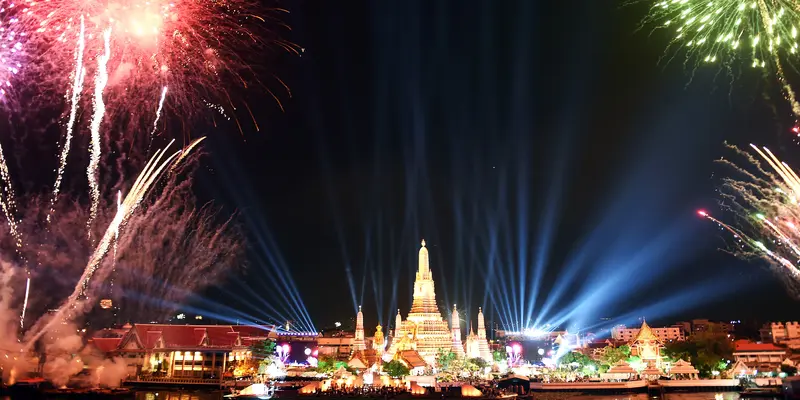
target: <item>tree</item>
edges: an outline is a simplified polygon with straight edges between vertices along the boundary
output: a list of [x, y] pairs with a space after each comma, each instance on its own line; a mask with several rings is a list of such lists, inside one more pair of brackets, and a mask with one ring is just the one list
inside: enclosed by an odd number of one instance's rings
[[401, 362], [397, 360], [393, 360], [383, 364], [383, 371], [393, 378], [401, 378], [410, 374], [410, 369], [406, 365]]
[[259, 363], [265, 361], [269, 362], [275, 353], [276, 346], [276, 342], [268, 339], [260, 342], [257, 342], [250, 346], [250, 350], [252, 355], [252, 358], [258, 361]]
[[445, 371], [451, 370], [455, 366], [453, 365], [457, 358], [457, 355], [452, 351], [448, 349], [439, 349], [436, 359], [436, 364], [439, 369]]
[[787, 374], [787, 376], [792, 376], [796, 374], [798, 370], [796, 367], [790, 365], [782, 364], [780, 368], [780, 371]]
[[336, 361], [337, 361], [334, 357], [328, 356], [323, 356], [318, 359], [317, 372], [325, 374], [329, 374], [333, 373], [336, 369]]
[[610, 367], [622, 360], [626, 360], [630, 355], [630, 348], [627, 344], [619, 347], [610, 346], [606, 346], [602, 354], [599, 359], [599, 363], [605, 366]]
[[497, 351], [492, 352], [493, 360], [496, 362], [504, 362], [506, 359], [506, 354], [501, 351], [499, 351], [495, 350]]
[[589, 357], [582, 353], [574, 351], [571, 351], [560, 358], [558, 361], [559, 366], [566, 366], [568, 365], [572, 367], [581, 368], [588, 365], [593, 364], [591, 359]]
[[482, 358], [477, 357], [475, 358], [470, 358], [466, 360], [465, 365], [465, 369], [473, 373], [478, 372], [482, 370], [488, 366], [488, 363]]
[[720, 371], [726, 369], [728, 365], [728, 361], [732, 359], [733, 345], [727, 334], [720, 330], [712, 329], [707, 331], [695, 333], [685, 341], [678, 341], [669, 343], [665, 346], [663, 354], [673, 360], [682, 359], [686, 361], [690, 361], [693, 366], [697, 368], [701, 377], [711, 377], [713, 371]]

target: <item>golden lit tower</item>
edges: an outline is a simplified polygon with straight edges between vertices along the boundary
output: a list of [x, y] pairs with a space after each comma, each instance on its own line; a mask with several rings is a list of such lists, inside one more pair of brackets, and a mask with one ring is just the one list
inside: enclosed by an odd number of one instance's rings
[[403, 348], [414, 348], [427, 363], [433, 365], [437, 354], [440, 349], [451, 349], [455, 351], [460, 351], [454, 347], [453, 335], [437, 306], [433, 279], [429, 264], [429, 255], [423, 239], [422, 241], [418, 261], [418, 268], [415, 277], [412, 306], [407, 318], [404, 322], [398, 313], [395, 338], [387, 353], [392, 357], [403, 342]]
[[492, 355], [488, 344], [486, 332], [484, 316], [482, 312], [482, 308], [479, 306], [478, 315], [478, 344], [480, 353], [480, 357], [490, 363], [492, 362]]
[[366, 345], [364, 335], [363, 314], [360, 305], [359, 310], [357, 314], [356, 327], [355, 332], [355, 336], [354, 341], [352, 346], [352, 350], [355, 351], [366, 350]]

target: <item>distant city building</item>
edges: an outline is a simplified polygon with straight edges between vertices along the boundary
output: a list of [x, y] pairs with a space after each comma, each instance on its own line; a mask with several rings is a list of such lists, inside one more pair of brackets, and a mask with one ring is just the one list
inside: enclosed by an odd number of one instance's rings
[[[685, 340], [685, 334], [683, 326], [679, 325], [675, 326], [649, 328], [653, 335], [662, 342], [681, 341]], [[641, 328], [628, 328], [624, 325], [619, 325], [612, 328], [612, 339], [619, 341], [630, 342], [634, 340], [638, 335]]]
[[707, 319], [695, 319], [691, 321], [692, 325], [692, 331], [696, 333], [697, 332], [704, 332], [712, 330], [716, 331], [720, 331], [726, 333], [730, 333], [734, 331], [734, 324], [729, 322], [715, 321], [710, 321]]
[[800, 324], [796, 320], [791, 322], [772, 322], [764, 326], [761, 331], [762, 342], [773, 343], [783, 345], [793, 349], [800, 349]]
[[732, 321], [728, 322], [720, 321], [711, 321], [707, 319], [694, 319], [690, 321], [683, 321], [673, 324], [673, 326], [678, 326], [682, 328], [686, 337], [687, 337], [695, 333], [712, 331], [719, 332], [723, 332], [727, 334], [731, 333], [735, 330], [736, 324], [740, 321]]
[[780, 368], [781, 363], [787, 358], [787, 350], [770, 343], [757, 343], [746, 340], [736, 340], [734, 343], [734, 350], [733, 355], [736, 363], [744, 363], [749, 370], [771, 371]]
[[355, 336], [353, 332], [340, 331], [335, 333], [330, 333], [317, 337], [318, 350], [320, 357], [325, 356], [332, 357], [341, 360], [347, 360], [353, 349], [353, 344], [355, 340]]

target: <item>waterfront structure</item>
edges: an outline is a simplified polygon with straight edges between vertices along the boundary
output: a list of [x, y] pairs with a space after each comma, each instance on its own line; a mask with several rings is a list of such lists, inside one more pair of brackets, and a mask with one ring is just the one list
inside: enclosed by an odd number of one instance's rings
[[[121, 357], [126, 360], [130, 375], [152, 374], [167, 377], [180, 377], [220, 379], [231, 366], [249, 359], [252, 355], [249, 348], [255, 341], [267, 339], [268, 334], [264, 327], [236, 327], [229, 325], [176, 325], [154, 324], [137, 324], [130, 327], [126, 334], [120, 338], [93, 338], [96, 347], [105, 349], [107, 354]], [[113, 339], [118, 341], [115, 349], [110, 351]]]
[[770, 343], [757, 343], [746, 340], [738, 340], [734, 342], [734, 350], [733, 355], [736, 362], [740, 361], [750, 368], [762, 371], [768, 371], [778, 369], [787, 355], [787, 350]]
[[434, 365], [436, 356], [440, 349], [459, 351], [453, 344], [453, 333], [438, 308], [436, 301], [434, 283], [429, 264], [429, 255], [423, 239], [418, 256], [418, 268], [415, 277], [412, 306], [407, 318], [403, 320], [399, 309], [396, 321], [394, 339], [387, 352], [387, 356], [393, 357], [398, 351], [414, 350], [430, 365]]
[[478, 331], [475, 335], [470, 327], [470, 333], [467, 338], [466, 345], [466, 353], [468, 358], [480, 358], [484, 360], [488, 363], [492, 363], [493, 359], [486, 336], [486, 333], [484, 317], [481, 309], [479, 306], [478, 315]]
[[[684, 327], [680, 325], [673, 325], [675, 326], [663, 327], [649, 328], [652, 334], [662, 342], [681, 341], [685, 340], [685, 336]], [[628, 328], [624, 325], [618, 325], [612, 328], [611, 333], [612, 339], [619, 341], [629, 342], [635, 339], [638, 335], [641, 328]]]
[[[290, 350], [290, 361], [303, 361], [307, 360], [306, 350], [312, 352], [317, 350], [317, 335], [312, 332], [282, 332], [273, 326], [207, 325], [129, 324], [117, 331], [105, 330], [101, 332], [102, 337], [92, 337], [83, 352], [102, 354], [107, 357], [118, 357], [124, 359], [128, 374], [133, 379], [139, 379], [143, 377], [166, 379], [192, 378], [193, 379], [219, 382], [224, 376], [236, 376], [237, 374], [250, 373], [252, 357], [251, 346], [269, 339]], [[248, 364], [247, 371], [241, 369]]]
[[630, 344], [631, 355], [639, 357], [648, 370], [656, 370], [661, 369], [661, 356], [660, 352], [663, 344], [644, 320], [635, 338]]
[[364, 337], [364, 333], [363, 314], [360, 305], [359, 307], [356, 320], [355, 336], [352, 347], [353, 351], [362, 351], [366, 349], [366, 345]]

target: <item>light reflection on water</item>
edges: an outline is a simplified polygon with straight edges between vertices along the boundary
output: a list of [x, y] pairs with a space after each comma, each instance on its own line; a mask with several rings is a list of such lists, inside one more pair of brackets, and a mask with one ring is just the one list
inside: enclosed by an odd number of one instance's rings
[[[614, 395], [577, 395], [565, 393], [534, 394], [534, 399], [539, 400], [567, 400], [571, 399], [580, 400], [739, 400], [739, 394], [735, 392], [716, 393], [712, 392], [701, 392], [699, 393], [679, 393], [667, 394], [662, 397], [651, 397], [646, 394]], [[179, 391], [138, 391], [135, 397], [136, 400], [224, 400], [223, 392]], [[0, 400], [17, 400], [8, 397], [0, 396]]]
[[[739, 392], [733, 392], [716, 393], [712, 392], [698, 392], [696, 393], [676, 393], [666, 394], [661, 397], [655, 396], [651, 397], [646, 394], [616, 395], [604, 395], [600, 396], [592, 395], [571, 396], [558, 399], [547, 399], [550, 400], [564, 400], [568, 399], [585, 400], [739, 400]], [[769, 400], [769, 398], [761, 398], [764, 400]]]
[[178, 391], [137, 391], [135, 398], [137, 400], [221, 400], [224, 398], [222, 392], [210, 392], [194, 391], [190, 392]]

